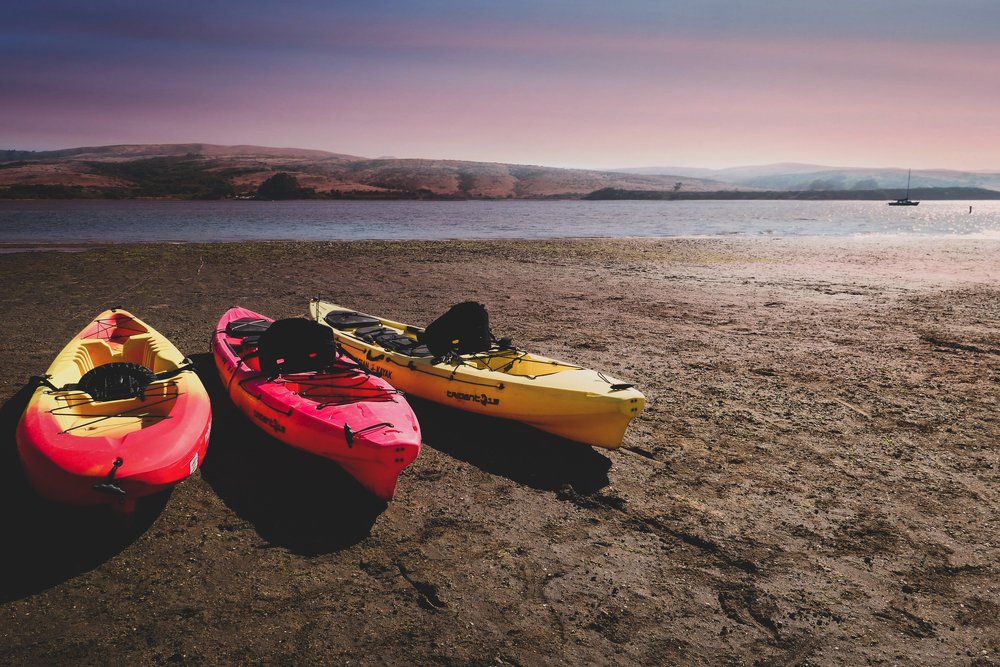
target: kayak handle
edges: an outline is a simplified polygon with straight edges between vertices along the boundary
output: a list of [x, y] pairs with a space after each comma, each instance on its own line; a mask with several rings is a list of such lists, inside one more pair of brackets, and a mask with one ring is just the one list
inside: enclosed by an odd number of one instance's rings
[[387, 422], [383, 422], [367, 426], [356, 431], [352, 430], [348, 423], [344, 423], [344, 433], [348, 448], [352, 448], [356, 436], [367, 431], [383, 427], [393, 428], [394, 424]]
[[100, 492], [123, 497], [127, 495], [125, 491], [119, 486], [113, 483], [116, 473], [123, 463], [123, 459], [119, 457], [113, 462], [112, 467], [107, 476], [105, 482], [93, 485], [93, 489]]

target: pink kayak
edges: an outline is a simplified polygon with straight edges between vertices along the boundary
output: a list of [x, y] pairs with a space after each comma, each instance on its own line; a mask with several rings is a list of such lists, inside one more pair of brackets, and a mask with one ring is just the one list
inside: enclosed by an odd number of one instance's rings
[[301, 317], [277, 321], [247, 309], [234, 306], [223, 315], [212, 338], [213, 355], [222, 381], [235, 404], [258, 426], [283, 443], [335, 461], [379, 499], [392, 500], [400, 473], [418, 456], [421, 441], [420, 430], [415, 415], [402, 394], [337, 350], [329, 329]]

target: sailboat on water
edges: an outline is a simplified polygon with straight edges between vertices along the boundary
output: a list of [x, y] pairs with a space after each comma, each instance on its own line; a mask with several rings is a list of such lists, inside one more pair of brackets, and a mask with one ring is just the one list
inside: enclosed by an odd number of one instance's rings
[[913, 201], [909, 199], [910, 181], [911, 170], [908, 170], [908, 174], [906, 194], [904, 198], [889, 202], [888, 205], [893, 206], [915, 206], [919, 205], [920, 201]]

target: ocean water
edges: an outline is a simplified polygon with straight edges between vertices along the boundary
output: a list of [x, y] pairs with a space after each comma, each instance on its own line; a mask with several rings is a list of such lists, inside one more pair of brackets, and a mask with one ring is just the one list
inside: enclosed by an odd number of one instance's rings
[[1000, 201], [925, 201], [916, 207], [890, 207], [884, 202], [829, 201], [393, 201], [381, 202], [343, 201], [258, 202], [254, 201], [128, 201], [0, 201], [0, 244], [45, 244], [102, 242], [409, 239], [484, 239], [507, 238], [544, 239], [578, 237], [681, 237], [700, 236], [791, 237], [939, 236], [1000, 239]]

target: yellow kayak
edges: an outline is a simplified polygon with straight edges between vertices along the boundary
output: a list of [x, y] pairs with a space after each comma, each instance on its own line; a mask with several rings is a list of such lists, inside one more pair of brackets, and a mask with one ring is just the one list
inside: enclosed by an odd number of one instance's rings
[[519, 421], [555, 435], [590, 445], [612, 449], [620, 447], [627, 425], [644, 409], [644, 395], [629, 384], [600, 372], [534, 354], [494, 341], [485, 350], [473, 352], [453, 351], [443, 355], [432, 353], [423, 342], [432, 325], [425, 329], [362, 313], [319, 299], [310, 302], [310, 317], [333, 328], [337, 340], [347, 353], [372, 372], [406, 393], [441, 404], [476, 413]]

